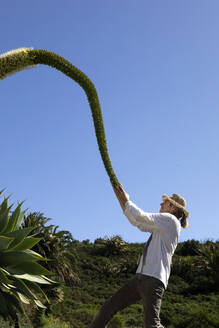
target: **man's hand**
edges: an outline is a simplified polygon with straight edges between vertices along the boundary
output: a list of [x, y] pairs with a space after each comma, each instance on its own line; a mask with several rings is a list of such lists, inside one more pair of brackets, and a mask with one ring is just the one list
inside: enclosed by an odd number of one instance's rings
[[112, 180], [111, 183], [117, 198], [123, 211], [125, 210], [125, 205], [126, 203], [129, 199], [129, 195], [125, 192], [122, 185], [116, 186], [113, 185]]

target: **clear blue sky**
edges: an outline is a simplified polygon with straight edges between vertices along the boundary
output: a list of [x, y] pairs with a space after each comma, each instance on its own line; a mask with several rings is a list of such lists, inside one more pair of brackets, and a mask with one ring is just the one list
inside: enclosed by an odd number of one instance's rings
[[[199, 240], [218, 239], [219, 223], [218, 204], [219, 198], [219, 42], [218, 0], [186, 0], [182, 1], [168, 0], [119, 0], [106, 1], [100, 0], [66, 0], [10, 1], [2, 0], [0, 4], [1, 36], [1, 53], [19, 47], [42, 48], [56, 52], [70, 61], [89, 76], [97, 88], [102, 108], [110, 157], [118, 178], [134, 202], [146, 211], [158, 212], [162, 194], [178, 193], [185, 196], [190, 214], [190, 228], [182, 230], [181, 241], [193, 238]], [[12, 194], [12, 201], [26, 200], [25, 205], [31, 211], [38, 211], [51, 218], [51, 223], [70, 231], [75, 239], [82, 240], [120, 234], [124, 240], [131, 242], [144, 242], [149, 236], [132, 227], [121, 211], [113, 192], [99, 154], [89, 107], [83, 90], [75, 83], [59, 72], [46, 66], [37, 66], [36, 68], [20, 72], [0, 82], [1, 116], [1, 188], [7, 187], [7, 194]]]

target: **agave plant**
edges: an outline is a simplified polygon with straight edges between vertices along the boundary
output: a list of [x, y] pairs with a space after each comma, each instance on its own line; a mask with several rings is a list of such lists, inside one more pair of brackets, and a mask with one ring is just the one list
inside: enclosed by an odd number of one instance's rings
[[45, 276], [51, 274], [48, 270], [38, 263], [40, 261], [47, 261], [47, 259], [30, 249], [41, 240], [30, 234], [34, 227], [22, 228], [21, 224], [22, 224], [25, 212], [21, 210], [22, 203], [18, 203], [17, 207], [12, 211], [13, 204], [9, 206], [8, 201], [9, 197], [4, 197], [4, 199], [0, 205], [0, 303], [1, 301], [0, 314], [5, 318], [12, 318], [14, 321], [17, 317], [17, 312], [22, 310], [22, 303], [29, 304], [33, 304], [37, 307], [45, 308], [45, 306], [42, 302], [42, 300], [49, 302], [47, 297], [38, 284], [50, 284], [54, 282]]
[[96, 136], [101, 156], [106, 170], [114, 186], [119, 184], [117, 177], [114, 172], [108, 153], [107, 145], [105, 136], [104, 127], [101, 109], [96, 89], [94, 85], [90, 79], [80, 70], [74, 66], [68, 61], [55, 53], [46, 50], [40, 49], [24, 48], [20, 48], [8, 52], [0, 56], [0, 79], [3, 79], [9, 75], [21, 70], [34, 66], [38, 64], [44, 64], [55, 68], [63, 73], [72, 79], [80, 85], [86, 93], [92, 114]]

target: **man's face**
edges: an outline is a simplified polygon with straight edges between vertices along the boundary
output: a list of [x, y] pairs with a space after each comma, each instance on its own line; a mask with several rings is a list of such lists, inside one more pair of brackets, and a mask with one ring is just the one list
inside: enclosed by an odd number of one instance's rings
[[166, 200], [164, 201], [159, 205], [161, 206], [160, 209], [160, 213], [172, 213], [172, 205], [170, 201]]

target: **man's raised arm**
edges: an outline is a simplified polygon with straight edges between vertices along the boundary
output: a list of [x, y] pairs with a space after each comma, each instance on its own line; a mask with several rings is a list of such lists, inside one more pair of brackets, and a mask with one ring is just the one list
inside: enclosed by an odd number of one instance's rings
[[117, 186], [113, 186], [113, 184], [112, 184], [114, 191], [122, 209], [125, 215], [128, 219], [131, 224], [135, 226], [140, 230], [146, 232], [152, 232], [152, 231], [157, 229], [158, 227], [156, 226], [152, 216], [148, 213], [146, 213], [139, 208], [133, 203], [129, 200], [129, 196], [124, 190], [122, 185]]

